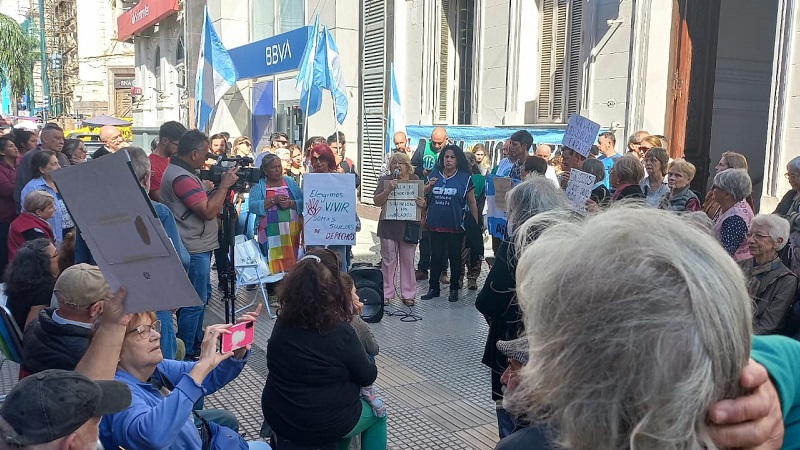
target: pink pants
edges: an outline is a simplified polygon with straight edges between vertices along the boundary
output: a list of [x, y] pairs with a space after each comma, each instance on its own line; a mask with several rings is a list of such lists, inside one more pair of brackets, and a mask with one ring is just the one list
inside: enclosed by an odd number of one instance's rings
[[396, 293], [396, 280], [398, 264], [399, 262], [400, 272], [401, 299], [415, 299], [416, 295], [416, 282], [414, 264], [416, 249], [417, 244], [414, 244], [382, 238], [380, 240], [382, 264], [381, 269], [383, 276], [384, 297], [387, 299], [393, 299]]

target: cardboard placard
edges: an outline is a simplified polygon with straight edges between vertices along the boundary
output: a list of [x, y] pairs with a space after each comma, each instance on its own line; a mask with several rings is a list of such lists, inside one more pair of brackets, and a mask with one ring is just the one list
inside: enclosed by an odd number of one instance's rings
[[304, 203], [304, 239], [306, 245], [354, 245], [356, 240], [356, 182], [354, 174], [323, 173], [310, 173], [305, 175], [303, 179]]
[[[400, 181], [395, 189], [389, 193], [389, 196], [381, 211], [381, 219], [386, 220], [421, 221], [422, 209], [417, 206], [416, 201], [417, 197], [423, 197], [423, 183], [420, 179], [410, 181]], [[384, 189], [388, 189], [388, 184], [390, 181], [386, 180]]]
[[128, 291], [124, 304], [125, 311], [131, 313], [174, 309], [186, 306], [199, 306], [203, 304], [192, 285], [172, 243], [169, 239], [148, 198], [133, 173], [127, 151], [119, 151], [95, 160], [57, 170], [52, 175], [68, 208], [104, 277], [113, 291], [124, 285]]
[[566, 146], [576, 151], [585, 157], [588, 157], [591, 147], [596, 141], [600, 126], [599, 124], [594, 122], [587, 118], [573, 113], [569, 118], [568, 124], [562, 141], [562, 145]]
[[580, 171], [576, 169], [571, 169], [569, 179], [566, 190], [566, 196], [569, 203], [574, 210], [582, 213], [586, 213], [586, 202], [591, 196], [592, 188], [595, 183], [595, 175]]
[[[507, 208], [507, 204], [505, 197], [510, 188], [519, 183], [520, 181], [505, 177], [500, 177], [489, 173], [486, 178], [486, 197], [487, 219], [487, 226], [490, 234], [496, 238], [503, 239], [507, 237], [507, 216], [506, 211], [498, 207], [497, 186], [497, 181], [500, 180], [502, 198], [500, 201], [502, 207]], [[502, 186], [506, 184], [506, 180], [510, 181], [510, 186], [506, 189]]]
[[494, 177], [495, 208], [507, 214], [508, 210], [506, 200], [507, 193], [514, 187], [514, 181], [509, 177]]

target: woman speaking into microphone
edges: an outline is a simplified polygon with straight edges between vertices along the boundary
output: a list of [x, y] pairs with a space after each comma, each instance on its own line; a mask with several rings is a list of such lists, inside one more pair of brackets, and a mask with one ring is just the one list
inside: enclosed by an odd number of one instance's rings
[[476, 223], [480, 223], [470, 167], [461, 148], [454, 145], [448, 145], [441, 151], [436, 165], [430, 174], [425, 190], [430, 195], [425, 223], [430, 233], [432, 258], [429, 291], [420, 298], [426, 300], [440, 296], [439, 278], [442, 267], [443, 258], [449, 258], [452, 273], [451, 278], [449, 302], [458, 302], [458, 281], [462, 271], [461, 253], [465, 237], [464, 219], [467, 210]]
[[[381, 269], [383, 277], [384, 297], [384, 303], [387, 304], [395, 297], [397, 289], [396, 282], [399, 264], [399, 271], [401, 294], [401, 301], [408, 306], [414, 306], [416, 294], [416, 283], [414, 267], [414, 261], [419, 234], [419, 223], [405, 220], [388, 220], [381, 218], [378, 223], [377, 235], [380, 239], [381, 259]], [[400, 152], [396, 152], [391, 155], [388, 165], [391, 174], [382, 176], [374, 192], [373, 197], [376, 206], [384, 207], [399, 183], [420, 180], [415, 173], [407, 154]], [[418, 207], [425, 208], [425, 200], [417, 197], [416, 202]], [[416, 229], [416, 239], [410, 239], [409, 230], [413, 233]]]

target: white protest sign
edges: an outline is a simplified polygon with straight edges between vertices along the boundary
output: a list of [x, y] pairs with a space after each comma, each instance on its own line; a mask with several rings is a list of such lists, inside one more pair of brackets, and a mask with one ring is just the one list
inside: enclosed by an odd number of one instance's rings
[[354, 174], [325, 174], [311, 173], [305, 175], [303, 180], [304, 200], [304, 239], [306, 245], [354, 245], [356, 234], [356, 191]]
[[[415, 181], [398, 182], [397, 187], [391, 191], [386, 203], [382, 209], [382, 213], [381, 218], [385, 220], [421, 221], [421, 209], [416, 205], [416, 199], [422, 196], [423, 183], [420, 179]], [[384, 183], [389, 183], [389, 180]]]
[[562, 141], [562, 145], [566, 146], [576, 151], [585, 157], [588, 157], [591, 147], [595, 143], [600, 128], [599, 124], [577, 114], [572, 114], [569, 118], [568, 124]]
[[566, 196], [568, 201], [573, 209], [579, 212], [586, 212], [585, 206], [586, 202], [591, 196], [592, 188], [595, 182], [595, 175], [583, 172], [576, 169], [571, 169], [569, 179], [566, 190]]

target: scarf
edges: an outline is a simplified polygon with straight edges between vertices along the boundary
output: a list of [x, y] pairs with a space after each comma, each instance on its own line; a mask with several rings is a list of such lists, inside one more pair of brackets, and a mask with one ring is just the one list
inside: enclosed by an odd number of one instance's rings
[[748, 282], [748, 290], [751, 296], [756, 296], [760, 288], [760, 282], [764, 275], [779, 268], [782, 263], [780, 259], [776, 254], [772, 260], [762, 265], [756, 265], [754, 257], [752, 260], [752, 265], [743, 269]]

